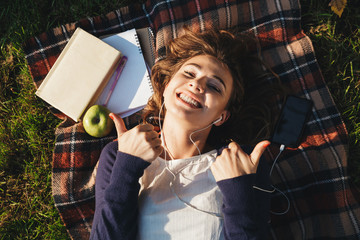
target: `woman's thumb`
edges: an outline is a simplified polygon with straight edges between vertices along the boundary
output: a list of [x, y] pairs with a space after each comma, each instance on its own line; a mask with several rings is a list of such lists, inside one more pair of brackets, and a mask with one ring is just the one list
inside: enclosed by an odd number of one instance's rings
[[112, 113], [110, 113], [109, 116], [114, 122], [118, 135], [122, 134], [127, 131], [127, 129], [124, 122], [122, 118], [116, 114]]
[[266, 140], [264, 141], [262, 141], [257, 144], [250, 155], [250, 157], [255, 165], [257, 166], [262, 155], [266, 149], [270, 144], [270, 142]]

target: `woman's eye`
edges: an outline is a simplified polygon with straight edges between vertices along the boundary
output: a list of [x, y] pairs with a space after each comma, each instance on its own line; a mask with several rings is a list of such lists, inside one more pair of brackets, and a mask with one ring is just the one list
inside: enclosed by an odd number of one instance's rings
[[193, 72], [188, 71], [184, 71], [185, 75], [192, 78], [196, 76], [195, 75]]
[[221, 93], [220, 87], [219, 89], [216, 85], [211, 85], [210, 83], [209, 87], [210, 89], [215, 91], [219, 93]]

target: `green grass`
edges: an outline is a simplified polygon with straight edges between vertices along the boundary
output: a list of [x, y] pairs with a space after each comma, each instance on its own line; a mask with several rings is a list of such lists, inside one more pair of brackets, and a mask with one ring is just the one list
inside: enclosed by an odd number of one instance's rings
[[27, 67], [22, 46], [23, 42], [33, 36], [65, 23], [73, 22], [85, 17], [105, 14], [127, 4], [132, 1], [119, 1], [81, 0], [74, 3], [65, 0], [53, 1], [36, 0], [38, 1], [15, 0], [11, 1], [0, 1], [0, 66], [0, 194], [0, 239], [69, 239], [66, 231], [55, 208], [51, 193], [51, 171], [52, 151], [54, 144], [54, 128], [61, 122], [48, 112], [43, 102], [34, 97], [35, 89]]
[[354, 183], [360, 187], [360, 2], [348, 1], [348, 5], [345, 9], [341, 18], [331, 12], [327, 4], [328, 1], [320, 0], [305, 1], [301, 1], [302, 7], [302, 22], [304, 31], [312, 40], [317, 58], [323, 74], [334, 100], [343, 118], [349, 134], [349, 150], [348, 169]]
[[[22, 43], [32, 36], [37, 35], [59, 25], [76, 21], [83, 17], [101, 15], [125, 5], [130, 2], [87, 0], [70, 1], [62, 0], [38, 0], [34, 1], [18, 0], [0, 2], [0, 117], [0, 239], [68, 239], [66, 231], [55, 208], [51, 193], [51, 158], [54, 141], [54, 128], [61, 122], [48, 112], [43, 102], [33, 96], [35, 91], [27, 66], [22, 48]], [[346, 124], [350, 136], [349, 155], [350, 173], [357, 185], [360, 185], [360, 85], [359, 81], [360, 51], [360, 8], [350, 1], [341, 18], [332, 13], [326, 0], [302, 0], [303, 14], [303, 27], [306, 34], [312, 39], [317, 57], [324, 76], [339, 110]]]

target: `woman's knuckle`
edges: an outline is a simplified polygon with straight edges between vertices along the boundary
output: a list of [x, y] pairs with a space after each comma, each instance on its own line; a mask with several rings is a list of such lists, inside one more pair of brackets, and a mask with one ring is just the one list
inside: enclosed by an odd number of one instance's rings
[[228, 147], [231, 149], [237, 150], [239, 147], [237, 143], [235, 142], [231, 142]]

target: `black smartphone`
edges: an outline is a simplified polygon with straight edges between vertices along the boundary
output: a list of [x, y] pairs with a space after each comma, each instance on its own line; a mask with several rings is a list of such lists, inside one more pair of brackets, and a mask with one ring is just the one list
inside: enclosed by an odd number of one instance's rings
[[287, 147], [296, 148], [299, 146], [301, 137], [304, 129], [305, 124], [310, 116], [313, 104], [311, 100], [294, 96], [292, 95], [288, 95], [285, 102], [282, 107], [280, 115], [272, 135], [271, 142], [286, 146]]

